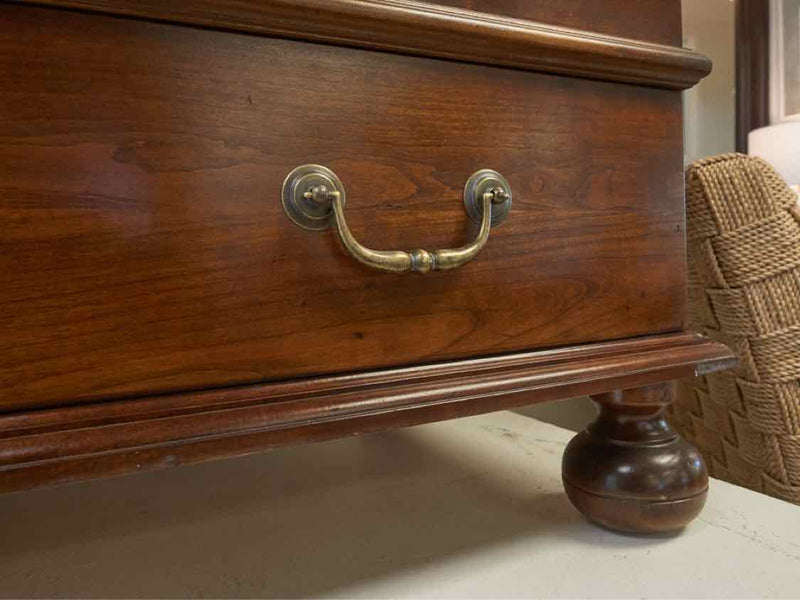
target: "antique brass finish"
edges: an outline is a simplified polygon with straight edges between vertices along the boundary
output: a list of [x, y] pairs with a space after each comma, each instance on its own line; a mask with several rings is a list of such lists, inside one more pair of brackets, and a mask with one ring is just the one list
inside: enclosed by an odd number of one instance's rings
[[499, 173], [486, 169], [477, 172], [469, 178], [464, 191], [464, 203], [469, 216], [480, 225], [478, 236], [470, 244], [454, 249], [399, 251], [381, 251], [368, 248], [359, 243], [348, 228], [344, 214], [345, 196], [344, 186], [336, 175], [328, 168], [318, 165], [304, 165], [292, 171], [284, 182], [282, 192], [282, 204], [289, 218], [300, 227], [312, 230], [324, 230], [334, 223], [345, 250], [358, 261], [370, 267], [387, 272], [402, 273], [409, 272], [426, 273], [436, 270], [455, 269], [474, 259], [482, 250], [488, 239], [491, 227], [500, 223], [508, 214], [512, 200], [509, 184]]
[[484, 195], [493, 191], [504, 192], [506, 196], [499, 195], [492, 204], [491, 211], [491, 223], [493, 227], [498, 225], [504, 221], [510, 211], [512, 202], [510, 186], [506, 179], [496, 171], [489, 169], [482, 169], [471, 175], [466, 183], [464, 191], [464, 205], [471, 219], [477, 224], [481, 223], [485, 213], [481, 201]]
[[344, 206], [346, 199], [344, 186], [334, 172], [321, 165], [304, 165], [295, 169], [289, 174], [284, 182], [282, 190], [282, 203], [287, 216], [297, 225], [305, 229], [314, 230], [326, 230], [333, 222], [333, 212], [329, 201], [319, 197], [315, 200], [305, 194], [315, 187], [324, 188], [333, 192], [338, 192], [340, 203]]

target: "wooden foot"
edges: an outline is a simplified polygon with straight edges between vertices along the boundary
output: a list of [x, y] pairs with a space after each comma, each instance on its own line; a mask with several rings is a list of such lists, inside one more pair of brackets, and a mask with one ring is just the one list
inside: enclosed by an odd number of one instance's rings
[[674, 432], [664, 417], [665, 408], [673, 400], [673, 386], [667, 383], [641, 388], [619, 391], [592, 396], [599, 409], [598, 419], [585, 430], [572, 439], [565, 450], [562, 466], [562, 477], [567, 494], [574, 506], [592, 521], [615, 530], [639, 533], [657, 533], [679, 530], [699, 514], [706, 500], [708, 485], [707, 469], [699, 452]]

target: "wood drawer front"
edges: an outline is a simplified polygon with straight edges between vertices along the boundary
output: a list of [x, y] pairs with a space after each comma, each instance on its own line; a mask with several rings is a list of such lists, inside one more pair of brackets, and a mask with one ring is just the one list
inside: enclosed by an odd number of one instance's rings
[[[681, 100], [679, 92], [30, 7], [3, 6], [0, 29], [0, 406], [7, 409], [414, 364], [678, 330], [685, 312]], [[345, 255], [333, 232], [307, 232], [293, 225], [282, 211], [279, 196], [282, 180], [293, 167], [313, 161], [334, 168], [347, 187], [349, 224], [362, 243], [380, 249], [459, 246], [476, 234], [460, 203], [464, 182], [474, 170], [493, 167], [507, 177], [515, 194], [508, 220], [493, 230], [484, 253], [461, 270], [424, 275], [390, 275], [368, 270]]]

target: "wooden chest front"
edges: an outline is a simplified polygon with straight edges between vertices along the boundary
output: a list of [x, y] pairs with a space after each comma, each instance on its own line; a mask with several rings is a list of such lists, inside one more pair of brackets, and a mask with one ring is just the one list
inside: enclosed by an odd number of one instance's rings
[[[708, 59], [680, 48], [680, 2], [464, 0], [274, 0], [237, 2], [201, 0], [50, 0], [0, 3], [0, 491], [242, 454], [286, 443], [364, 432], [578, 395], [652, 384], [731, 364], [728, 349], [683, 331], [686, 308], [681, 93], [709, 71]], [[335, 175], [331, 189], [286, 177], [305, 164]], [[290, 208], [293, 201], [321, 214], [329, 228], [310, 231]], [[472, 186], [474, 174], [494, 173], [489, 188]], [[504, 220], [484, 218], [481, 206], [506, 211]], [[384, 272], [388, 263], [423, 272]]]
[[[231, 33], [28, 7], [5, 6], [0, 24], [1, 158], [0, 310], [3, 314], [0, 407], [7, 409], [220, 386], [473, 357], [680, 330], [684, 313], [684, 257], [681, 102], [678, 91]], [[477, 235], [460, 199], [467, 178], [479, 169], [492, 168], [507, 178], [515, 199], [508, 219], [493, 229], [482, 255], [461, 269], [422, 276], [385, 274], [362, 267], [343, 252], [334, 232], [306, 232], [287, 219], [280, 202], [281, 183], [293, 167], [316, 162], [333, 169], [347, 187], [347, 219], [358, 240], [375, 249], [441, 248], [462, 245]]]

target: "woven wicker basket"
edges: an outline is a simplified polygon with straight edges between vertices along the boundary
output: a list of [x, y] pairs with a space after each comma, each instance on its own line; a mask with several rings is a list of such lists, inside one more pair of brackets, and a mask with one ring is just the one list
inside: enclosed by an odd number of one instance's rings
[[737, 371], [715, 374], [681, 382], [671, 419], [682, 434], [697, 445], [705, 457], [712, 476], [800, 504], [800, 210], [797, 196], [764, 160], [739, 154], [727, 154], [692, 163], [687, 172], [687, 213], [689, 273], [689, 327], [726, 344], [737, 353], [740, 363]]

